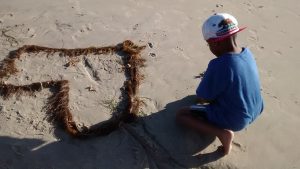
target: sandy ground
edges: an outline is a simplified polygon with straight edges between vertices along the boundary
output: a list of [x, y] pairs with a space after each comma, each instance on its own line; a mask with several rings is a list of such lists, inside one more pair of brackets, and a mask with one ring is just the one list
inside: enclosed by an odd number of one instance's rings
[[[177, 168], [232, 168], [251, 169], [256, 168], [289, 169], [300, 168], [300, 151], [299, 147], [300, 137], [297, 131], [300, 126], [300, 89], [297, 85], [300, 81], [299, 70], [300, 60], [299, 56], [300, 28], [300, 3], [296, 0], [243, 0], [239, 1], [179, 0], [160, 1], [134, 0], [113, 0], [109, 1], [87, 0], [48, 1], [44, 0], [10, 1], [0, 0], [0, 60], [4, 58], [12, 51], [26, 44], [30, 44], [60, 48], [71, 48], [114, 45], [128, 39], [147, 47], [142, 53], [147, 65], [142, 71], [145, 77], [140, 87], [139, 97], [146, 103], [142, 107], [139, 121], [135, 124], [126, 125], [106, 136], [85, 140], [78, 140], [70, 137], [62, 130], [47, 122], [43, 108], [50, 91], [44, 90], [31, 97], [29, 96], [14, 97], [7, 100], [0, 99], [0, 169], [28, 168], [45, 169], [79, 168], [84, 169], [104, 169]], [[249, 27], [239, 37], [240, 44], [250, 48], [255, 55], [259, 69], [265, 103], [265, 109], [261, 117], [246, 129], [236, 134], [232, 154], [222, 158], [216, 150], [219, 143], [216, 139], [179, 128], [174, 122], [175, 111], [182, 106], [193, 103], [193, 96], [200, 79], [193, 78], [206, 69], [208, 63], [213, 57], [202, 38], [201, 31], [202, 22], [214, 12], [227, 12], [236, 16], [240, 24]], [[47, 58], [45, 54], [41, 53], [35, 55], [27, 55], [17, 62], [17, 67], [23, 71], [7, 79], [5, 83], [26, 84], [38, 81], [65, 79], [69, 80], [71, 85], [70, 100], [70, 108], [77, 122], [88, 126], [110, 118], [110, 107], [104, 103], [114, 104], [118, 102], [119, 90], [125, 78], [123, 74], [119, 72], [118, 55], [89, 57], [92, 68], [86, 69], [84, 55], [76, 66], [67, 69], [63, 66], [66, 60], [56, 55]], [[94, 79], [90, 77], [91, 71], [97, 71], [100, 78]], [[88, 91], [86, 87], [92, 87], [96, 91]]]

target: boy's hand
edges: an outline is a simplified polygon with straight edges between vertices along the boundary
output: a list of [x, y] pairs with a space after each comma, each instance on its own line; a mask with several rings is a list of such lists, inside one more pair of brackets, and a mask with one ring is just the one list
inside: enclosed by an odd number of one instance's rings
[[213, 102], [214, 101], [208, 100], [206, 100], [202, 98], [198, 97], [197, 96], [196, 103], [201, 104], [209, 104]]

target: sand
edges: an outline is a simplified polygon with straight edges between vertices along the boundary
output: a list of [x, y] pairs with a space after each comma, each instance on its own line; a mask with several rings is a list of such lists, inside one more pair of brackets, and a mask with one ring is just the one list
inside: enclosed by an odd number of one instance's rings
[[[184, 0], [163, 1], [125, 0], [100, 1], [96, 0], [41, 1], [35, 0], [20, 1], [14, 0], [7, 1], [0, 0], [0, 60], [4, 59], [10, 52], [22, 46], [31, 44], [56, 48], [82, 48], [92, 46], [102, 46], [115, 45], [128, 39], [140, 45], [147, 45], [141, 56], [146, 59], [146, 67], [141, 70], [145, 77], [140, 86], [138, 95], [143, 102], [139, 113], [140, 117], [136, 123], [122, 125], [118, 129], [106, 136], [83, 140], [72, 138], [62, 129], [48, 122], [43, 108], [50, 94], [50, 90], [43, 90], [32, 96], [13, 97], [7, 100], [0, 99], [0, 169], [37, 168], [58, 169], [67, 168], [90, 169], [177, 168], [238, 168], [245, 169], [262, 168], [285, 169], [300, 168], [300, 150], [298, 145], [300, 141], [298, 130], [300, 126], [300, 89], [297, 85], [300, 81], [298, 66], [300, 62], [298, 55], [300, 38], [298, 31], [300, 27], [300, 3], [295, 0], [282, 1], [278, 0], [208, 1]], [[182, 129], [174, 123], [175, 112], [182, 106], [192, 104], [196, 88], [200, 81], [196, 76], [205, 71], [209, 60], [214, 58], [202, 38], [201, 31], [201, 24], [207, 17], [216, 12], [227, 12], [236, 16], [241, 26], [247, 26], [247, 29], [239, 34], [239, 42], [241, 46], [249, 47], [255, 56], [259, 69], [265, 106], [263, 114], [252, 124], [244, 130], [236, 133], [231, 154], [223, 158], [216, 150], [220, 143], [217, 139]], [[70, 108], [77, 123], [89, 126], [111, 118], [110, 111], [114, 104], [119, 101], [120, 89], [125, 78], [119, 71], [121, 67], [117, 63], [118, 55], [89, 57], [92, 68], [86, 70], [84, 55], [76, 66], [65, 68], [66, 59], [55, 54], [47, 58], [45, 54], [29, 54], [16, 62], [21, 72], [6, 79], [4, 83], [25, 84], [41, 81], [65, 79], [70, 81]], [[91, 72], [98, 72], [100, 79], [90, 78]]]

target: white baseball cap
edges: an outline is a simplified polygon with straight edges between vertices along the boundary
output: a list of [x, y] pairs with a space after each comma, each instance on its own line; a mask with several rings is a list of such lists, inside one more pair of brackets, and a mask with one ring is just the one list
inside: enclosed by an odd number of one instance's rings
[[240, 28], [238, 27], [238, 23], [236, 19], [236, 18], [229, 14], [225, 13], [216, 13], [208, 18], [204, 23], [202, 27], [202, 31], [204, 39], [209, 42], [213, 42], [220, 41], [232, 35], [245, 29], [247, 27]]

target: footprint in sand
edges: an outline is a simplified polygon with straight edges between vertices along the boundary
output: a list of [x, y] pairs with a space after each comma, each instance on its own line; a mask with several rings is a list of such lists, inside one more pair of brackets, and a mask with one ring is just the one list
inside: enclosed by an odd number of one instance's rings
[[279, 101], [279, 98], [277, 96], [273, 95], [271, 94], [273, 93], [263, 91], [263, 93], [264, 93], [270, 97]]
[[257, 30], [253, 29], [250, 29], [249, 31], [250, 35], [248, 39], [248, 40], [257, 42], [258, 40], [259, 42], [259, 36], [258, 38]]
[[0, 28], [0, 38], [2, 42], [2, 45], [5, 46], [14, 47], [19, 45], [20, 39], [20, 35], [23, 34], [22, 29], [24, 25], [24, 24], [20, 25], [10, 26], [3, 27], [5, 28]]
[[64, 32], [68, 30], [72, 30], [73, 29], [71, 24], [63, 23], [57, 20], [55, 21], [56, 29], [60, 31], [60, 32]]
[[152, 50], [153, 46], [153, 43], [149, 42], [148, 41], [148, 45]]
[[260, 51], [261, 50], [264, 50], [266, 48], [263, 46], [259, 46]]
[[139, 25], [140, 24], [135, 24], [132, 29], [134, 30], [134, 31], [138, 29]]
[[223, 8], [223, 4], [216, 4], [216, 7], [219, 8], [219, 7]]
[[6, 15], [5, 13], [3, 17], [6, 18], [13, 18], [14, 17], [14, 13], [7, 13]]
[[279, 50], [277, 50], [273, 53], [280, 56], [282, 55], [282, 52]]
[[29, 38], [33, 38], [36, 34], [35, 33], [35, 29], [33, 28], [28, 28], [27, 31], [26, 36]]
[[4, 20], [9, 20], [13, 18], [14, 14], [12, 13], [8, 13], [10, 14], [0, 14], [0, 25], [1, 25], [6, 21]]
[[177, 46], [173, 48], [172, 47], [172, 52], [182, 57], [187, 60], [190, 60], [191, 59], [190, 56], [188, 56], [182, 47], [178, 46]]
[[73, 34], [75, 35], [72, 35], [72, 39], [75, 40], [76, 40], [82, 36], [86, 36], [81, 34], [85, 33], [83, 34], [87, 34], [94, 29], [92, 29], [92, 24], [90, 23], [86, 23], [88, 24], [84, 24], [76, 33]]
[[1, 24], [7, 19], [13, 19], [11, 18], [15, 15], [12, 13], [7, 13], [5, 14], [0, 14], [0, 24]]
[[252, 42], [250, 43], [252, 44], [251, 46], [258, 50], [263, 50], [264, 48], [265, 47], [260, 44], [259, 43], [259, 37], [258, 33], [256, 29], [251, 29], [249, 30], [250, 36], [247, 37], [247, 40]]
[[239, 150], [243, 152], [246, 152], [246, 146], [244, 146], [239, 143], [235, 141], [232, 142], [232, 143], [234, 147], [235, 147]]
[[80, 28], [80, 32], [85, 32], [92, 31], [92, 25], [90, 23], [83, 25], [81, 30]]
[[151, 52], [150, 51], [149, 56], [154, 57], [158, 56], [154, 53], [152, 52]]
[[264, 8], [266, 6], [262, 5], [255, 5], [257, 4], [254, 5], [251, 1], [249, 2], [244, 2], [243, 4], [247, 6], [247, 10], [251, 13], [255, 13], [256, 11]]
[[252, 3], [246, 2], [242, 3], [247, 6], [247, 10], [251, 13], [253, 13], [254, 5], [253, 7]]
[[0, 28], [0, 38], [2, 41], [2, 45], [5, 46], [13, 47], [17, 46], [25, 39], [29, 38], [33, 38], [36, 34], [36, 32], [34, 28], [30, 27], [26, 27], [25, 24], [18, 24], [11, 26], [7, 26]]

